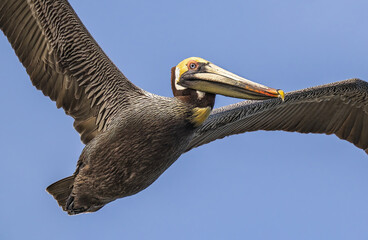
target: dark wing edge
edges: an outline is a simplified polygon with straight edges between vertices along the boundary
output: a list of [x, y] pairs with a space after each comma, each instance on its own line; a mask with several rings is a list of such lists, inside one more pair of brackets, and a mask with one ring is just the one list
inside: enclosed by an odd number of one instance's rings
[[246, 101], [216, 109], [212, 113], [200, 128], [196, 130], [193, 138], [187, 148], [186, 151], [218, 139], [235, 134], [260, 130], [264, 130], [268, 131], [279, 130], [304, 133], [315, 133], [334, 134], [340, 138], [348, 141], [368, 153], [368, 83], [358, 79], [351, 79], [343, 81], [287, 93], [284, 102], [280, 99], [273, 99], [262, 101]]
[[31, 79], [34, 86], [55, 102], [58, 108], [63, 107], [66, 113], [75, 119], [74, 126], [81, 136], [81, 140], [86, 144], [99, 133], [107, 128], [112, 116], [127, 102], [126, 94], [140, 94], [140, 89], [127, 80], [101, 49], [86, 29], [72, 8], [66, 0], [43, 1], [39, 0], [1, 0], [0, 5], [0, 29], [4, 32]]

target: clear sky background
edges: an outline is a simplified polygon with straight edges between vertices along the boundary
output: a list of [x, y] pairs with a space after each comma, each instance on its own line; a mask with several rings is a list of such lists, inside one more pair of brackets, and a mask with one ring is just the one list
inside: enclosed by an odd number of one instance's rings
[[[334, 136], [277, 132], [256, 132], [233, 136], [219, 140], [186, 153], [151, 186], [139, 194], [109, 204], [96, 213], [71, 216], [62, 211], [44, 189], [51, 183], [72, 174], [83, 145], [72, 125], [72, 119], [34, 88], [5, 37], [0, 35], [0, 77], [2, 85], [0, 89], [0, 193], [0, 239], [253, 239], [335, 239], [368, 239], [368, 167], [367, 154], [353, 145]], [[166, 1], [80, 1], [72, 0], [71, 4], [90, 32], [112, 60], [133, 83], [148, 91], [165, 96], [172, 96], [170, 85], [170, 68], [189, 56], [199, 56], [237, 74], [268, 86], [290, 91], [355, 77], [368, 80], [368, 2], [364, 0], [318, 0], [298, 1], [286, 0], [234, 1]], [[236, 99], [217, 97], [216, 107], [240, 101]]]

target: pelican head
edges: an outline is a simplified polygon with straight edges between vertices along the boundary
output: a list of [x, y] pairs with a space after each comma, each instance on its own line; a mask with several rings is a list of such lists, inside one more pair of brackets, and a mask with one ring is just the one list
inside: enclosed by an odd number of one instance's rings
[[245, 99], [255, 100], [259, 100], [278, 97], [284, 100], [284, 93], [282, 90], [270, 88], [243, 78], [217, 66], [210, 62], [204, 59], [196, 57], [190, 57], [179, 63], [176, 67], [172, 68], [172, 87], [174, 96], [198, 107], [209, 107], [213, 108], [215, 98], [215, 94], [220, 94], [226, 96]]

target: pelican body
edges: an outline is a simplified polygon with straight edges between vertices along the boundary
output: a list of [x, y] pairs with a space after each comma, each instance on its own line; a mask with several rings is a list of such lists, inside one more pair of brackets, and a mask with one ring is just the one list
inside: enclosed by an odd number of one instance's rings
[[[223, 69], [204, 59], [196, 57], [186, 58], [171, 70], [171, 84], [174, 96], [171, 98], [158, 96], [147, 92], [131, 83], [108, 58], [88, 32], [66, 0], [1, 0], [0, 5], [0, 29], [4, 32], [30, 77], [33, 84], [75, 120], [74, 127], [80, 133], [82, 142], [86, 145], [79, 158], [76, 170], [72, 175], [56, 182], [47, 188], [65, 212], [72, 215], [87, 212], [94, 212], [115, 199], [135, 194], [152, 184], [181, 154], [194, 148], [229, 135], [258, 130], [278, 130], [333, 134], [354, 144], [368, 152], [368, 83], [357, 79], [344, 81], [288, 93], [252, 82]], [[216, 94], [251, 100], [217, 109], [212, 112]]]
[[[84, 211], [95, 211], [110, 201], [137, 193], [150, 185], [185, 151], [195, 128], [189, 120], [192, 114], [190, 106], [174, 98], [165, 98], [157, 96], [143, 97], [139, 101], [131, 105], [129, 109], [122, 110], [118, 117], [114, 119], [108, 129], [96, 137], [88, 143], [81, 154], [76, 172], [72, 177], [66, 178], [69, 183], [73, 185], [72, 196], [68, 201], [73, 201], [73, 206], [66, 205], [64, 196], [55, 193], [62, 184], [56, 183], [46, 189], [55, 196], [61, 206], [72, 214]], [[146, 112], [150, 113], [149, 118]]]

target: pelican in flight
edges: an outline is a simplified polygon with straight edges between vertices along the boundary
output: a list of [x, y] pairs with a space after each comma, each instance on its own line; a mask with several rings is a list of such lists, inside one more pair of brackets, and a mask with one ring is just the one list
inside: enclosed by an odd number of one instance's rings
[[[58, 108], [63, 108], [67, 114], [74, 118], [74, 127], [80, 134], [82, 142], [86, 145], [79, 158], [76, 170], [72, 175], [50, 185], [47, 190], [55, 198], [62, 209], [72, 215], [87, 212], [97, 211], [106, 204], [119, 198], [135, 194], [151, 185], [181, 154], [199, 146], [230, 135], [259, 130], [280, 130], [307, 133], [318, 133], [333, 134], [368, 152], [368, 84], [358, 78], [288, 93], [252, 82], [225, 70], [204, 59], [196, 57], [187, 58], [171, 69], [171, 84], [174, 98], [158, 96], [140, 89], [128, 80], [108, 58], [88, 32], [66, 0], [1, 0], [0, 5], [0, 27], [9, 40], [16, 54], [28, 73], [34, 86], [55, 102]], [[213, 110], [215, 94], [250, 100]]]

